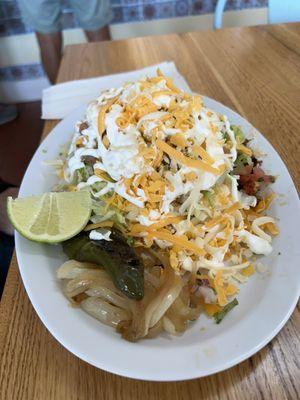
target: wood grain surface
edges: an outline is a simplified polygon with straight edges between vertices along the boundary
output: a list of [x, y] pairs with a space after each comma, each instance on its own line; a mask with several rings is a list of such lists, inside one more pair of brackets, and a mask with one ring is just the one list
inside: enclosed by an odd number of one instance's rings
[[[207, 32], [198, 32], [166, 36], [139, 38], [122, 41], [78, 45], [67, 47], [62, 61], [58, 82], [126, 71], [167, 60], [173, 60], [193, 90], [216, 99], [240, 113], [262, 132], [273, 145], [288, 167], [296, 185], [300, 188], [299, 133], [300, 109], [300, 24], [290, 24], [244, 28], [238, 28]], [[162, 400], [197, 399], [228, 399], [232, 400], [251, 399], [294, 400], [299, 399], [300, 387], [300, 312], [299, 305], [283, 329], [267, 346], [254, 356], [233, 368], [210, 377], [183, 382], [165, 383], [152, 383], [127, 379], [99, 370], [78, 359], [62, 347], [46, 330], [31, 305], [20, 279], [16, 259], [14, 255], [0, 306], [0, 400], [62, 400], [92, 399], [126, 400], [137, 399]], [[53, 128], [55, 122], [46, 122], [44, 136]]]

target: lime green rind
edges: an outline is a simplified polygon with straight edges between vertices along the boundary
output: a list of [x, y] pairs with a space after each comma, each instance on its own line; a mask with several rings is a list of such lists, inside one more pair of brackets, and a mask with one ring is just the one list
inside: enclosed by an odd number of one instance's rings
[[[11, 197], [8, 198], [7, 203], [7, 210], [9, 218], [15, 230], [28, 239], [35, 242], [53, 244], [62, 242], [71, 238], [78, 234], [87, 224], [91, 216], [92, 204], [89, 192], [85, 191], [80, 192], [63, 192], [64, 196], [60, 196], [60, 193], [55, 194], [56, 201], [62, 211], [60, 214], [59, 223], [61, 226], [66, 227], [69, 225], [68, 221], [72, 220], [72, 230], [64, 229], [64, 232], [54, 235], [44, 234], [32, 234], [30, 230], [40, 210], [45, 195], [41, 196], [34, 196], [30, 198], [20, 199], [15, 200]], [[21, 218], [21, 224], [14, 212], [14, 206], [18, 200], [19, 206], [17, 212]], [[30, 203], [33, 205], [30, 209], [30, 213], [28, 209]], [[66, 200], [66, 194], [70, 198]], [[75, 208], [79, 208], [79, 213]]]

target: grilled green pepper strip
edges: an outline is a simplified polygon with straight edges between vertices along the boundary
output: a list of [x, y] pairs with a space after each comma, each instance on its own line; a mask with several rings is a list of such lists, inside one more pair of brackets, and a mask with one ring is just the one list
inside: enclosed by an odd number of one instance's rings
[[231, 311], [234, 307], [238, 305], [238, 302], [236, 298], [229, 303], [220, 311], [216, 313], [213, 315], [217, 324], [219, 324], [223, 319], [229, 311]]
[[143, 268], [133, 249], [126, 243], [126, 239], [116, 232], [112, 232], [111, 237], [112, 241], [92, 241], [89, 237], [82, 233], [71, 239], [63, 243], [63, 249], [66, 255], [71, 259], [83, 262], [91, 262], [103, 266], [112, 279], [115, 286], [125, 294], [128, 298], [139, 300], [143, 298], [144, 294], [144, 273]]

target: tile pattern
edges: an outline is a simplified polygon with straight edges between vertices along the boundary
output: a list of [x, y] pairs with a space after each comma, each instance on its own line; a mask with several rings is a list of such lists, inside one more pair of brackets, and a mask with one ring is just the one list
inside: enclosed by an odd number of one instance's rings
[[5, 67], [0, 68], [0, 82], [2, 81], [8, 82], [24, 80], [31, 79], [35, 79], [40, 78], [45, 76], [42, 66], [38, 63], [33, 63], [35, 64], [24, 64]]
[[[216, 4], [216, 0], [111, 0], [114, 16], [112, 23], [121, 23], [166, 18], [179, 17], [191, 15], [198, 15], [208, 13], [212, 13]], [[18, 7], [17, 0], [0, 0], [0, 37], [32, 32], [32, 30], [29, 26], [25, 26], [21, 19], [20, 11]], [[248, 8], [262, 7], [267, 6], [268, 0], [228, 0], [226, 8], [232, 10]], [[73, 14], [68, 0], [62, 0], [62, 26], [66, 29], [79, 26]]]

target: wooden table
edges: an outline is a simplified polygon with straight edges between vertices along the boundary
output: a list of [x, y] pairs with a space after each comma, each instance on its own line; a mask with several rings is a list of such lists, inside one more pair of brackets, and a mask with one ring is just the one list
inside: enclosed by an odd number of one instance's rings
[[[179, 70], [186, 78], [192, 89], [217, 100], [234, 109], [254, 124], [271, 142], [287, 165], [296, 185], [300, 188], [299, 174], [300, 68], [300, 24], [228, 29], [216, 31], [188, 33], [179, 35], [140, 38], [121, 41], [70, 46], [66, 48], [59, 74], [58, 82], [120, 72], [142, 67], [166, 60], [174, 60]], [[259, 399], [285, 400], [299, 398], [300, 388], [299, 356], [300, 342], [300, 314], [298, 308], [278, 336], [255, 356], [233, 368], [210, 377], [185, 382], [165, 383], [151, 383], [126, 379], [97, 369], [76, 358], [61, 346], [47, 331], [34, 311], [24, 290], [14, 256], [12, 261], [0, 308], [0, 400], [28, 400], [123, 399], [175, 400], [180, 399]], [[54, 123], [46, 122], [44, 136], [52, 129]]]

